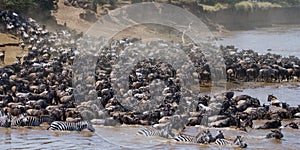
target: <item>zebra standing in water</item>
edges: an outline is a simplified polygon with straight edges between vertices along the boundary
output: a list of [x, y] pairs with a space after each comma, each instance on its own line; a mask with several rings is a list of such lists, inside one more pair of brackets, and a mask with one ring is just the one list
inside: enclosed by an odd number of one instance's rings
[[21, 126], [25, 123], [23, 123], [25, 118], [26, 118], [26, 114], [20, 114], [19, 116], [15, 117], [14, 116], [11, 122], [11, 126]]
[[12, 115], [11, 114], [7, 114], [7, 115], [2, 111], [0, 111], [0, 127], [10, 127], [11, 125]]
[[225, 145], [237, 146], [241, 148], [246, 148], [247, 146], [247, 144], [246, 143], [242, 141], [242, 137], [241, 136], [237, 136], [235, 140], [234, 141], [230, 141], [226, 139], [222, 138], [217, 138], [215, 142], [215, 144], [219, 145], [220, 146], [227, 146]]
[[92, 125], [91, 123], [90, 125], [90, 123], [86, 121], [72, 122], [58, 121], [54, 121], [54, 123], [53, 121], [48, 129], [53, 130], [70, 131], [82, 131], [83, 129], [87, 129], [92, 132], [96, 131], [95, 130]]
[[41, 126], [39, 125], [45, 122], [47, 122], [50, 126], [52, 122], [52, 119], [50, 117], [46, 116], [37, 117], [31, 116], [27, 116], [23, 118], [22, 121], [21, 126]]
[[173, 137], [174, 135], [171, 130], [172, 129], [166, 128], [168, 129], [164, 129], [164, 128], [160, 130], [153, 128], [146, 128], [138, 130], [137, 134], [147, 136], [158, 136], [166, 138]]
[[22, 114], [18, 116], [19, 117], [14, 118], [11, 124], [13, 126], [38, 126], [44, 122], [46, 122], [50, 125], [52, 123], [52, 119], [50, 117], [46, 116], [37, 117], [33, 116], [27, 116], [26, 114]]
[[174, 137], [174, 140], [181, 142], [187, 142], [196, 143], [200, 143], [204, 144], [205, 142], [205, 144], [209, 143], [213, 141], [213, 139], [211, 135], [209, 130], [206, 130], [206, 131], [198, 133], [198, 135], [196, 136], [187, 135], [183, 134], [177, 135], [178, 136]]

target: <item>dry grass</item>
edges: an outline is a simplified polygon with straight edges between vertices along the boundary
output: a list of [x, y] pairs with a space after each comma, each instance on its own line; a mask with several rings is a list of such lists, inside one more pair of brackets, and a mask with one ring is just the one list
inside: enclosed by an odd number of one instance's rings
[[[0, 66], [9, 65], [17, 61], [16, 56], [24, 56], [22, 55], [27, 54], [27, 51], [23, 51], [20, 46], [4, 46], [6, 47], [1, 47], [0, 49], [5, 51], [5, 58], [4, 60], [5, 64], [0, 64]], [[10, 34], [8, 34], [0, 33], [0, 44], [17, 44], [19, 43], [19, 39], [16, 37]]]
[[0, 33], [0, 45], [7, 44], [18, 44], [19, 42], [18, 38], [12, 35], [8, 34]]
[[243, 2], [236, 3], [234, 7], [238, 10], [251, 11], [253, 11], [255, 9], [267, 9], [271, 8], [282, 7], [278, 4], [274, 4], [269, 2], [255, 2], [241, 1]]
[[58, 24], [63, 25], [64, 25], [65, 22], [67, 26], [72, 29], [75, 29], [80, 32], [84, 32], [88, 30], [87, 29], [93, 24], [89, 22], [79, 18], [79, 14], [84, 12], [86, 11], [80, 8], [76, 8], [71, 6], [66, 6], [63, 4], [63, 0], [60, 0], [58, 3], [58, 8], [57, 12], [53, 12], [52, 14], [56, 19]]
[[217, 4], [213, 6], [202, 4], [198, 4], [201, 6], [202, 6], [204, 11], [213, 12], [214, 12], [224, 9], [228, 8], [228, 4], [224, 4], [218, 3]]

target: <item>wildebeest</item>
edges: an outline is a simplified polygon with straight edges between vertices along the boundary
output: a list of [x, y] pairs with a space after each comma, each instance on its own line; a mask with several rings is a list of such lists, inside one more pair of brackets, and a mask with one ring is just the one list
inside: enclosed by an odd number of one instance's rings
[[281, 133], [281, 129], [277, 130], [271, 130], [271, 133], [268, 133], [266, 136], [266, 138], [272, 138], [279, 139], [283, 138], [283, 134]]
[[259, 76], [257, 77], [259, 81], [269, 82], [273, 82], [271, 81], [275, 80], [275, 82], [278, 78], [278, 70], [276, 69], [260, 69], [259, 72]]

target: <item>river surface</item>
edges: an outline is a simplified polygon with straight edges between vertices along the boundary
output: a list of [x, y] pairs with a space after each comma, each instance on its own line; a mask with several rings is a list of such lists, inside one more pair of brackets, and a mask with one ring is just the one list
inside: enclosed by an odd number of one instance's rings
[[[217, 145], [211, 144], [209, 145], [199, 144], [179, 143], [172, 140], [158, 137], [146, 137], [136, 134], [137, 130], [143, 128], [142, 126], [127, 126], [111, 127], [95, 126], [97, 132], [93, 133], [87, 131], [75, 132], [63, 131], [65, 132], [50, 131], [46, 130], [46, 127], [40, 127], [28, 128], [24, 127], [20, 128], [1, 128], [0, 133], [0, 139], [1, 149], [75, 149], [112, 149], [110, 150], [119, 149], [183, 149], [181, 150], [190, 149], [202, 149], [206, 148], [213, 149], [221, 149]], [[284, 136], [283, 140], [264, 139], [265, 135], [271, 131], [267, 130], [256, 130], [248, 129], [248, 132], [239, 131], [233, 128], [222, 128], [226, 139], [233, 139], [237, 135], [242, 135], [244, 140], [248, 145], [248, 149], [274, 149], [278, 150], [286, 148], [287, 149], [300, 149], [300, 143], [299, 139], [300, 133], [299, 129], [292, 129], [286, 128], [282, 129]], [[201, 130], [206, 129], [205, 127], [188, 127], [185, 131], [186, 134], [195, 135]], [[210, 129], [213, 135], [220, 129]], [[233, 149], [233, 147], [222, 147], [222, 149]], [[262, 122], [255, 121], [255, 125], [261, 124]], [[287, 121], [283, 121], [284, 125]], [[300, 120], [294, 120], [299, 122]]]
[[[32, 128], [0, 128], [0, 149], [86, 149], [135, 149], [133, 148], [142, 149], [202, 149], [206, 148], [213, 149], [220, 149], [220, 147], [213, 145], [206, 145], [177, 143], [171, 140], [158, 137], [145, 137], [136, 135], [137, 130], [144, 127], [140, 126], [129, 126], [111, 127], [95, 126], [97, 132], [91, 133], [87, 131], [79, 132], [60, 132], [48, 131], [46, 126], [42, 127]], [[269, 52], [285, 55], [284, 56], [294, 55], [300, 57], [300, 26], [278, 26], [278, 27], [253, 30], [249, 31], [235, 32], [222, 38], [218, 43], [225, 45], [234, 45], [241, 49], [252, 49], [260, 53], [268, 53], [267, 49], [273, 49]], [[248, 133], [236, 130], [233, 128], [223, 128], [225, 137], [233, 139], [237, 135], [244, 135], [244, 140], [248, 145], [248, 149], [300, 149], [300, 130], [285, 128], [283, 130], [284, 137], [281, 141], [266, 139], [263, 137], [271, 130], [256, 130], [248, 129]], [[299, 84], [285, 84], [283, 85], [274, 85], [266, 87], [249, 88], [235, 91], [236, 95], [243, 94], [247, 94], [258, 98], [263, 103], [267, 103], [267, 98], [268, 94], [272, 94], [281, 100], [293, 106], [300, 104], [300, 89]], [[205, 129], [205, 127], [189, 127], [185, 130], [187, 134], [196, 135], [199, 130]], [[255, 121], [254, 125], [257, 126], [264, 121]], [[283, 125], [287, 124], [290, 121], [284, 120]], [[213, 134], [219, 129], [211, 129]], [[299, 124], [300, 120], [293, 120]], [[232, 147], [227, 147], [224, 149], [232, 149]]]
[[[218, 44], [223, 45], [233, 45], [239, 48], [240, 49], [252, 49], [260, 53], [260, 54], [264, 54], [269, 52], [272, 53], [280, 54], [286, 56], [294, 55], [295, 56], [300, 57], [300, 25], [295, 25], [293, 26], [278, 26], [270, 28], [261, 28], [254, 30], [245, 31], [233, 32], [220, 38], [220, 40], [218, 40]], [[268, 51], [269, 48], [272, 51]]]

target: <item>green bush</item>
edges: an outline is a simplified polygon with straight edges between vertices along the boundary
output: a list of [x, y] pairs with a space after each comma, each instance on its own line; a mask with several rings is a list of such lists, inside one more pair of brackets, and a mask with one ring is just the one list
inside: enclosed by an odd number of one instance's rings
[[0, 0], [0, 8], [4, 9], [8, 9], [13, 10], [19, 13], [26, 13], [24, 14], [30, 13], [35, 14], [38, 12], [39, 15], [50, 15], [50, 10], [54, 9], [54, 5], [53, 0]]
[[[246, 1], [244, 0], [198, 0], [199, 3], [213, 6], [217, 4], [218, 3], [224, 3], [232, 5], [234, 5], [243, 1]], [[279, 4], [297, 5], [299, 5], [300, 4], [300, 0], [259, 0], [259, 2], [267, 2]]]
[[251, 11], [253, 10], [253, 4], [251, 2], [243, 1], [241, 2], [237, 3], [233, 6], [238, 10]]

